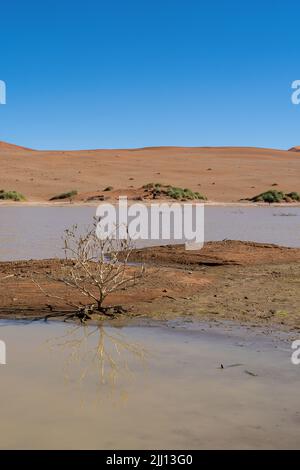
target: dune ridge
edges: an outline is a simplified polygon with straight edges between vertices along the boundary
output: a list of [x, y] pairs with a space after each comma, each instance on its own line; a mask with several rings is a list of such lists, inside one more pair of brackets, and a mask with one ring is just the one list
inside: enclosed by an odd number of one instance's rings
[[1, 168], [0, 187], [6, 190], [14, 190], [23, 193], [29, 202], [44, 202], [59, 193], [75, 190], [79, 193], [91, 193], [101, 191], [109, 185], [116, 190], [134, 190], [152, 181], [198, 191], [212, 201], [219, 202], [237, 202], [244, 198], [252, 197], [273, 187], [286, 192], [299, 191], [300, 158], [296, 151], [248, 147], [152, 147], [131, 149], [63, 150], [65, 151], [34, 150], [0, 141], [0, 154]]

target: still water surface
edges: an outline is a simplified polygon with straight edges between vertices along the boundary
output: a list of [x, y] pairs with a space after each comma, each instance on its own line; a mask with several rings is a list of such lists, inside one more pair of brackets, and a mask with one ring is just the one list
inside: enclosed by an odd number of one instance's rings
[[[64, 255], [61, 249], [63, 231], [75, 224], [86, 226], [91, 224], [96, 211], [96, 207], [0, 207], [0, 260], [9, 260], [39, 258], [47, 258]], [[205, 241], [211, 241], [227, 239], [246, 240], [279, 244], [294, 247], [300, 247], [300, 207], [210, 207], [206, 206], [205, 211]]]
[[0, 449], [14, 448], [123, 449], [262, 448], [300, 448], [299, 367], [292, 365], [290, 344], [261, 336], [254, 331], [244, 329], [214, 330], [205, 325], [174, 322], [168, 326], [140, 326], [120, 328], [106, 327], [77, 327], [73, 325], [36, 323], [28, 325], [0, 322], [0, 338], [7, 343], [7, 365], [0, 365]]

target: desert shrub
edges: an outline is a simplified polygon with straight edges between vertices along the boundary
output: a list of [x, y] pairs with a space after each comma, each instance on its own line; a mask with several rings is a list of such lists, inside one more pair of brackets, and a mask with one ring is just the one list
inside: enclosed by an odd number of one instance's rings
[[77, 195], [78, 194], [77, 190], [74, 190], [67, 192], [59, 194], [59, 195], [54, 196], [50, 198], [50, 201], [55, 200], [69, 199]]
[[105, 188], [104, 191], [112, 191], [113, 189], [113, 187], [111, 186], [109, 186]]
[[204, 200], [207, 198], [198, 192], [194, 192], [191, 190], [187, 188], [181, 189], [183, 188], [168, 186], [164, 192], [168, 197], [178, 200]]
[[10, 191], [0, 190], [0, 199], [3, 200], [7, 200], [20, 201], [25, 201], [26, 199], [21, 193], [14, 191]]
[[292, 200], [295, 201], [300, 201], [300, 194], [297, 192], [289, 192], [291, 193], [287, 193], [286, 196]]
[[250, 197], [250, 201], [255, 202], [257, 202], [278, 203], [283, 201], [285, 196], [283, 192], [281, 191], [273, 190], [269, 190], [267, 191], [262, 193], [251, 198]]
[[164, 195], [173, 199], [178, 200], [206, 200], [206, 197], [198, 192], [194, 192], [188, 188], [184, 188], [176, 187], [169, 185], [163, 185], [160, 183], [149, 183], [145, 185], [144, 184], [143, 189], [151, 192], [153, 196]]
[[281, 191], [273, 190], [269, 190], [265, 192], [251, 198], [249, 200], [253, 202], [260, 202], [275, 203], [279, 203], [285, 201], [285, 202], [300, 201], [300, 194], [296, 192], [285, 193]]
[[207, 200], [207, 197], [203, 195], [199, 192], [196, 191], [194, 194], [196, 195], [197, 199], [202, 200]]

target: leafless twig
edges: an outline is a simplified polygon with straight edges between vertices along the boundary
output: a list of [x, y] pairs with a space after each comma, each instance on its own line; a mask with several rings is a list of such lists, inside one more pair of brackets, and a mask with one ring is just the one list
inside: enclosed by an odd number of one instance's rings
[[85, 320], [93, 313], [110, 314], [107, 307], [103, 307], [104, 300], [114, 292], [133, 286], [144, 276], [145, 270], [143, 265], [134, 268], [129, 266], [129, 260], [134, 247], [130, 239], [118, 240], [113, 236], [99, 237], [99, 226], [97, 231], [96, 221], [92, 228], [87, 230], [84, 234], [80, 234], [77, 225], [65, 231], [64, 246], [66, 261], [61, 268], [61, 275], [56, 277], [48, 274], [47, 278], [54, 282], [61, 283], [70, 291], [74, 290], [81, 295], [85, 302], [76, 303], [65, 296], [61, 296], [47, 291], [40, 285], [36, 278], [32, 278], [33, 282], [47, 298], [52, 298], [71, 307]]

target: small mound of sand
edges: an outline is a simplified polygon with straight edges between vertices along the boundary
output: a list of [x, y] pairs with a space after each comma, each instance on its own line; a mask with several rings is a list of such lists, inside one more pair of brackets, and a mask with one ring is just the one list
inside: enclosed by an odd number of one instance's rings
[[300, 262], [300, 249], [283, 247], [271, 244], [263, 244], [261, 243], [228, 240], [219, 242], [209, 242], [204, 245], [203, 249], [191, 251], [185, 249], [185, 245], [171, 245], [155, 247], [137, 250], [133, 253], [131, 259], [135, 261], [142, 260], [146, 262], [150, 262], [169, 265], [190, 265], [194, 267], [198, 265], [214, 266], [223, 265], [251, 265], [281, 263]]

